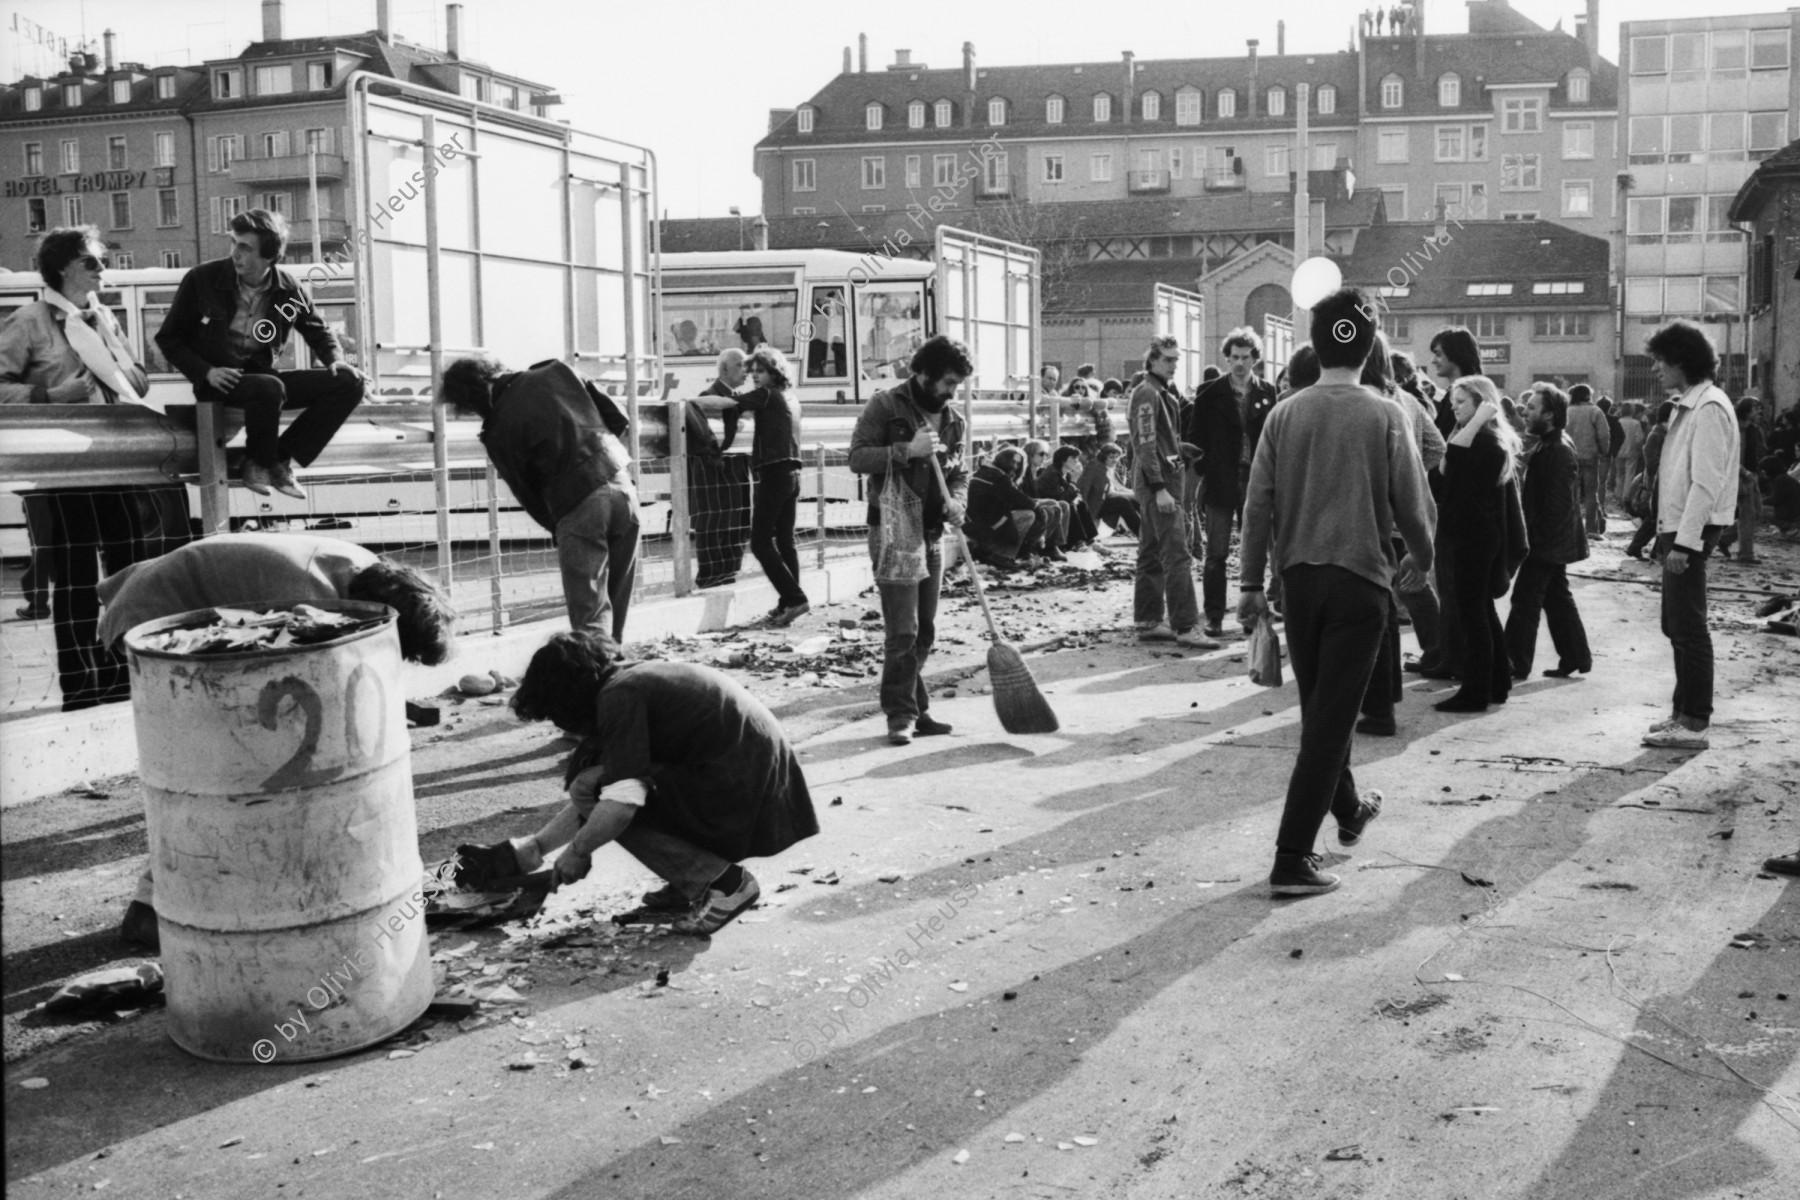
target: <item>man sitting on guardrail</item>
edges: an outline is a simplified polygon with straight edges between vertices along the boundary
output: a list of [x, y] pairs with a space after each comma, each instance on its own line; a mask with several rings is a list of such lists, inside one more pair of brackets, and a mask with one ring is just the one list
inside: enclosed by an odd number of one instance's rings
[[[412, 567], [380, 558], [362, 546], [326, 537], [304, 534], [243, 533], [203, 538], [155, 559], [137, 563], [99, 583], [99, 595], [107, 607], [98, 627], [101, 646], [118, 648], [127, 632], [140, 624], [201, 609], [259, 605], [276, 600], [315, 603], [349, 599], [384, 604], [396, 610], [401, 653], [406, 660], [432, 666], [445, 660], [450, 653], [454, 615], [448, 597], [429, 579]], [[159, 939], [151, 870], [146, 867], [119, 931], [125, 942], [157, 950]]]
[[572, 629], [593, 631], [621, 641], [634, 582], [639, 526], [637, 495], [623, 442], [629, 423], [612, 399], [562, 361], [548, 360], [513, 373], [489, 355], [458, 359], [445, 369], [439, 402], [483, 421], [480, 437], [497, 472], [532, 518], [553, 534]]
[[[230, 223], [233, 242], [229, 257], [203, 263], [185, 275], [156, 339], [165, 357], [193, 383], [196, 398], [244, 410], [247, 451], [240, 475], [246, 487], [263, 495], [274, 489], [296, 499], [306, 498], [293, 475], [293, 464], [310, 465], [362, 400], [366, 381], [361, 372], [342, 358], [338, 340], [313, 307], [294, 276], [277, 265], [285, 252], [289, 230], [281, 214], [254, 208], [236, 215]], [[295, 330], [324, 366], [316, 370], [276, 371], [274, 362]], [[284, 433], [278, 424], [284, 407], [304, 410]]]

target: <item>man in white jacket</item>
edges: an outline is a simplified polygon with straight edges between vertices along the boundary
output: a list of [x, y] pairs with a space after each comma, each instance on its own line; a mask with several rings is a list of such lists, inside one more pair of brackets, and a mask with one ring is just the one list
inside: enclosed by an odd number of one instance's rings
[[1703, 330], [1688, 321], [1674, 321], [1656, 332], [1646, 343], [1664, 387], [1681, 392], [1661, 455], [1658, 484], [1656, 552], [1663, 562], [1661, 628], [1672, 644], [1676, 677], [1670, 718], [1651, 728], [1643, 743], [1647, 746], [1704, 751], [1713, 707], [1713, 650], [1707, 624], [1706, 562], [1723, 530], [1735, 521], [1740, 432], [1730, 400], [1713, 381], [1719, 361]]

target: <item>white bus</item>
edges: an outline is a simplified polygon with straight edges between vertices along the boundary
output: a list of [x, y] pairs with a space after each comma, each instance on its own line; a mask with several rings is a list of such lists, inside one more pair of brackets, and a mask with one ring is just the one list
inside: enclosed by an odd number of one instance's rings
[[794, 394], [804, 403], [859, 403], [907, 376], [911, 354], [937, 330], [934, 262], [828, 250], [775, 250], [663, 254], [658, 335], [666, 380], [673, 380], [673, 398], [693, 398], [715, 377], [717, 356], [728, 347], [749, 351], [766, 342], [786, 355], [796, 371]]

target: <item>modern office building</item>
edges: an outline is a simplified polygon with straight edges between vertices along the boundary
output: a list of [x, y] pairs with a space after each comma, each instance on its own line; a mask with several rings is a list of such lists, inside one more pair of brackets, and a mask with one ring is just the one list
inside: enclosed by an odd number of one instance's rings
[[[115, 39], [107, 33], [104, 56], [73, 54], [67, 71], [53, 77], [26, 76], [0, 90], [0, 268], [29, 270], [40, 234], [58, 225], [93, 223], [103, 230], [112, 267], [185, 267], [222, 254], [231, 216], [253, 206], [281, 212], [291, 220], [290, 262], [341, 251], [349, 232], [345, 80], [360, 70], [542, 117], [557, 100], [546, 85], [466, 60], [459, 53], [461, 4], [448, 5], [447, 46], [437, 51], [393, 36], [387, 0], [377, 0], [378, 29], [361, 34], [301, 39], [284, 37], [284, 0], [262, 0], [263, 37], [235, 56], [188, 66], [153, 68], [114, 59]], [[313, 207], [308, 161], [315, 161], [319, 203]]]
[[1745, 353], [1746, 275], [1750, 264], [1745, 234], [1731, 224], [1731, 203], [1761, 162], [1786, 146], [1800, 124], [1800, 81], [1792, 67], [1800, 7], [1781, 12], [1621, 23], [1621, 121], [1625, 136], [1625, 162], [1616, 181], [1625, 215], [1620, 248], [1622, 389], [1631, 398], [1657, 394], [1643, 343], [1659, 325], [1678, 316], [1708, 322], [1725, 361], [1720, 382], [1734, 395], [1751, 382]]

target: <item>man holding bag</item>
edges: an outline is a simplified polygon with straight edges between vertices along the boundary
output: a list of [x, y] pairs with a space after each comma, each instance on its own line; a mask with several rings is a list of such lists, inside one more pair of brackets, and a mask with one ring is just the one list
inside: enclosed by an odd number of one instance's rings
[[[969, 477], [961, 458], [965, 424], [949, 404], [959, 386], [975, 370], [966, 345], [940, 335], [924, 343], [910, 360], [910, 379], [871, 398], [859, 418], [851, 439], [848, 464], [854, 472], [869, 476], [868, 525], [885, 632], [884, 662], [879, 694], [891, 744], [906, 745], [913, 736], [946, 735], [952, 727], [930, 718], [923, 670], [935, 638], [935, 616], [943, 574], [941, 539], [945, 525], [963, 522]], [[923, 577], [904, 565], [922, 555]], [[918, 528], [917, 544], [899, 544], [896, 539], [910, 539], [912, 528]]]

